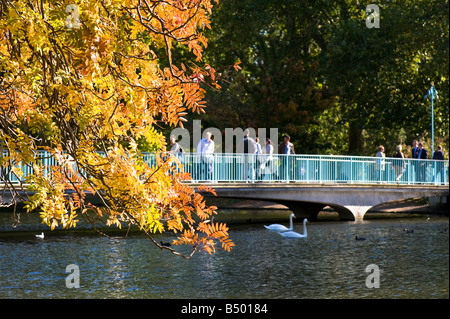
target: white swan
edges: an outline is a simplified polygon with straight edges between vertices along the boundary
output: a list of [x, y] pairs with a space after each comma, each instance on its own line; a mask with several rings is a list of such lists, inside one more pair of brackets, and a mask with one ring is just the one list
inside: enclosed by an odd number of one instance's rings
[[44, 239], [44, 234], [42, 231], [41, 234], [34, 235], [38, 238], [43, 239]]
[[276, 232], [285, 231], [292, 231], [293, 229], [293, 219], [295, 216], [296, 215], [292, 213], [290, 216], [290, 227], [288, 228], [280, 224], [272, 224], [268, 226], [264, 225], [265, 228], [271, 231], [278, 231]]
[[292, 231], [287, 231], [279, 232], [280, 235], [284, 237], [291, 238], [306, 238], [307, 236], [306, 222], [308, 222], [309, 221], [305, 218], [303, 221], [303, 234], [300, 234], [296, 232]]

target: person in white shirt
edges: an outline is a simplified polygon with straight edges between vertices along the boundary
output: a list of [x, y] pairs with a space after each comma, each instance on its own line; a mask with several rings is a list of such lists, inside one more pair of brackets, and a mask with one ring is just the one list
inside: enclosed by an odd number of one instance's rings
[[256, 146], [256, 154], [260, 155], [261, 153], [262, 155], [262, 150], [261, 146], [259, 142], [259, 137], [257, 137], [255, 138]]
[[376, 162], [375, 169], [376, 167], [377, 179], [378, 183], [380, 183], [383, 181], [385, 168], [385, 159], [384, 148], [381, 144], [378, 148], [378, 152], [376, 154], [377, 159]]
[[294, 178], [294, 174], [296, 162], [290, 155], [296, 154], [295, 152], [293, 143], [290, 142], [290, 137], [288, 134], [284, 134], [283, 139], [285, 140], [278, 146], [278, 154], [284, 154], [280, 156], [280, 178], [288, 182]]
[[256, 177], [259, 181], [262, 177], [261, 173], [262, 171], [261, 166], [264, 161], [264, 157], [263, 159], [262, 154], [263, 153], [262, 148], [259, 142], [259, 137], [256, 137], [255, 140], [256, 150], [255, 155], [256, 153], [255, 159], [256, 157], [256, 162], [255, 169], [256, 173]]
[[174, 154], [182, 153], [183, 151], [181, 147], [176, 141], [176, 139], [174, 135], [170, 136], [170, 141], [171, 147], [170, 152]]
[[265, 158], [261, 166], [262, 169], [264, 173], [270, 175], [265, 177], [271, 179], [273, 179], [272, 175], [274, 171], [273, 160], [273, 154], [274, 148], [271, 142], [270, 138], [266, 138], [265, 142], [265, 146], [264, 153]]
[[265, 145], [265, 154], [268, 154], [267, 160], [272, 160], [272, 156], [274, 149], [273, 144], [272, 146], [270, 138], [266, 138]]
[[201, 160], [200, 167], [200, 179], [209, 180], [211, 179], [213, 170], [213, 155], [215, 146], [214, 142], [211, 138], [211, 132], [206, 132], [206, 138], [200, 140], [197, 146], [197, 151], [200, 155]]
[[[170, 142], [171, 148], [169, 152], [170, 153], [171, 153], [176, 157], [177, 157], [180, 162], [183, 162], [184, 160], [183, 152], [184, 152], [183, 148], [176, 142], [176, 139], [174, 135], [170, 136]], [[179, 168], [178, 163], [177, 165], [176, 162], [174, 165], [177, 167], [177, 171]]]

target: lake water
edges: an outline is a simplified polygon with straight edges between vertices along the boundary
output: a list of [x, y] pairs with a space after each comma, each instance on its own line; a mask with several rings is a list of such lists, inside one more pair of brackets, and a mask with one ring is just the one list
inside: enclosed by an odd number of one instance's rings
[[[14, 236], [0, 236], [0, 298], [300, 298], [449, 298], [449, 251], [448, 218], [433, 217], [425, 218], [371, 220], [359, 222], [323, 221], [307, 223], [308, 237], [304, 239], [288, 239], [265, 229], [262, 223], [242, 224], [231, 224], [229, 234], [237, 246], [229, 253], [220, 251], [211, 256], [206, 253], [197, 253], [189, 261], [157, 248], [142, 234], [132, 234], [126, 239], [110, 239], [89, 233], [68, 233], [52, 234], [48, 231], [44, 240], [35, 238], [36, 231], [26, 231]], [[80, 288], [66, 288], [66, 267], [70, 264], [78, 265], [80, 275]], [[379, 270], [379, 288], [369, 288], [365, 285], [367, 277], [376, 273], [366, 271], [366, 266], [375, 264]], [[157, 240], [170, 241], [174, 238], [166, 234], [157, 236]], [[301, 223], [295, 223], [294, 230], [303, 232]], [[362, 241], [355, 241], [355, 235], [367, 238]], [[403, 228], [413, 229], [414, 233], [406, 233]], [[189, 247], [182, 247], [188, 253]]]

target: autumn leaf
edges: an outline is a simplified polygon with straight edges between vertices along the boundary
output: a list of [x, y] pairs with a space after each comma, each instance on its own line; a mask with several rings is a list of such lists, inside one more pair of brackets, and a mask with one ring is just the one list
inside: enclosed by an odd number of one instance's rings
[[242, 63], [240, 62], [238, 62], [234, 64], [233, 67], [236, 71], [242, 70], [240, 69], [242, 68], [238, 65]]

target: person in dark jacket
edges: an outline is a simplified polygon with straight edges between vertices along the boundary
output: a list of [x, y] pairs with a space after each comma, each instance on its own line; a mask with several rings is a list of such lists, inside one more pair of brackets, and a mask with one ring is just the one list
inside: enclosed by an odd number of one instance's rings
[[412, 157], [411, 155], [412, 158], [416, 158], [416, 152], [418, 147], [417, 142], [418, 144], [417, 140], [413, 140], [412, 145], [412, 149], [411, 153]]
[[428, 159], [428, 154], [427, 150], [423, 148], [423, 143], [419, 142], [416, 151], [415, 158], [420, 159]]
[[290, 141], [290, 136], [287, 134], [284, 135], [284, 140], [283, 142], [279, 144], [278, 151], [279, 154], [295, 154], [294, 146]]
[[[417, 172], [417, 182], [424, 182], [426, 171], [426, 161], [422, 161], [416, 166]], [[423, 143], [419, 141], [415, 156], [416, 159], [423, 160], [428, 159], [428, 154], [427, 150], [423, 148]]]
[[433, 157], [434, 160], [444, 160], [444, 155], [442, 151], [442, 147], [439, 145], [438, 147], [437, 145], [437, 150], [434, 152]]
[[444, 182], [443, 177], [444, 179], [444, 162], [440, 162], [445, 160], [444, 158], [444, 154], [442, 150], [442, 147], [439, 145], [433, 155], [433, 160], [437, 160], [438, 161], [434, 163], [435, 167], [435, 179], [434, 181], [439, 184]]

